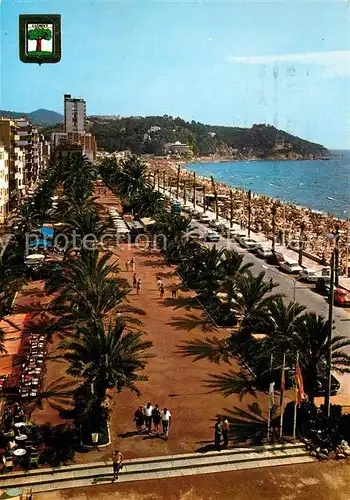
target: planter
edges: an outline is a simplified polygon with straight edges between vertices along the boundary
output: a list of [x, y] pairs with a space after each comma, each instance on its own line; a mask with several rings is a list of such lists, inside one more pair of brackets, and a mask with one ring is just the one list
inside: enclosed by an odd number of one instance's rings
[[97, 448], [108, 447], [111, 443], [110, 435], [110, 431], [108, 422], [105, 422], [105, 425], [101, 427], [99, 433], [98, 442], [93, 444], [92, 437], [92, 433], [95, 432], [89, 425], [85, 426], [82, 426], [81, 435], [82, 443], [83, 447], [90, 449]]

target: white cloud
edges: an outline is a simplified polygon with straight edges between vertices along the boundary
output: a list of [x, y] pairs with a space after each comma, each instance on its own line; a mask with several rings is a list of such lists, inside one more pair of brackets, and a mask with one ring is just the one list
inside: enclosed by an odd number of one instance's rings
[[338, 51], [310, 52], [290, 54], [286, 54], [259, 56], [228, 56], [227, 60], [234, 63], [240, 63], [242, 64], [257, 65], [279, 63], [302, 63], [310, 65], [319, 66], [321, 70], [321, 77], [326, 78], [341, 77], [350, 75], [350, 50], [340, 50]]
[[335, 64], [350, 64], [350, 50], [340, 50], [338, 51], [310, 52], [295, 54], [284, 54], [260, 56], [229, 56], [227, 59], [231, 62], [249, 64], [261, 64], [291, 62], [312, 63], [324, 65]]

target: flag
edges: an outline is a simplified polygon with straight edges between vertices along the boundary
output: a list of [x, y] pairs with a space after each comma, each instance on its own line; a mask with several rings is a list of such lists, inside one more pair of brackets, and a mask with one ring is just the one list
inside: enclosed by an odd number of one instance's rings
[[271, 382], [269, 385], [269, 409], [271, 409], [273, 407], [274, 403], [274, 390], [275, 382]]
[[280, 407], [284, 406], [283, 405], [284, 396], [285, 388], [285, 356], [284, 354], [283, 361], [282, 369], [281, 373], [280, 392]]
[[284, 411], [283, 406], [284, 402], [285, 384], [285, 353], [283, 356], [283, 362], [281, 375], [280, 390], [280, 428], [279, 437], [280, 441], [282, 439], [283, 431], [283, 421]]
[[297, 361], [295, 371], [296, 392], [296, 402], [299, 402], [305, 399], [305, 395], [304, 391], [303, 380], [301, 370], [299, 363], [299, 361]]

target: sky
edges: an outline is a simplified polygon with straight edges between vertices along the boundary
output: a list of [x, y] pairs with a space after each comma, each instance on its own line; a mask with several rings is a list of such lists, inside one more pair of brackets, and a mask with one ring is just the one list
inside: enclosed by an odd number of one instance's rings
[[[249, 127], [255, 123], [267, 123], [332, 149], [350, 149], [350, 1], [246, 1], [173, 1], [63, 0], [57, 1], [0, 0], [1, 30], [1, 58], [0, 109], [29, 112], [42, 107], [63, 113], [63, 93], [69, 93], [87, 100], [87, 114], [154, 115], [170, 115], [211, 124]], [[62, 15], [62, 58], [60, 63], [39, 65], [20, 63], [18, 45], [18, 15], [25, 14], [53, 13]]]

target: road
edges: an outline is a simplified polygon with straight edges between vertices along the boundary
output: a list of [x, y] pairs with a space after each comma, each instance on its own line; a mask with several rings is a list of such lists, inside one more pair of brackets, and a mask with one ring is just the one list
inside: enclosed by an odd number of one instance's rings
[[[216, 243], [205, 242], [204, 244], [209, 247], [215, 245], [218, 249], [223, 248], [230, 248], [235, 250], [244, 255], [244, 262], [253, 264], [251, 269], [253, 273], [259, 274], [263, 270], [266, 274], [267, 278], [273, 278], [274, 282], [280, 284], [277, 290], [285, 295], [287, 299], [293, 300], [295, 293], [295, 300], [306, 307], [310, 311], [328, 318], [328, 303], [326, 299], [312, 290], [313, 286], [296, 280], [294, 275], [288, 275], [280, 271], [277, 267], [268, 265], [265, 260], [259, 258], [253, 254], [242, 248], [233, 240], [220, 236], [220, 240]], [[337, 334], [350, 338], [350, 311], [335, 306], [333, 316]], [[345, 404], [350, 401], [350, 374], [344, 375], [334, 374], [341, 383], [341, 388], [339, 394], [346, 397]], [[200, 234], [204, 234], [208, 230], [208, 226], [192, 219], [192, 226], [196, 227]], [[350, 354], [350, 347], [347, 352]]]

